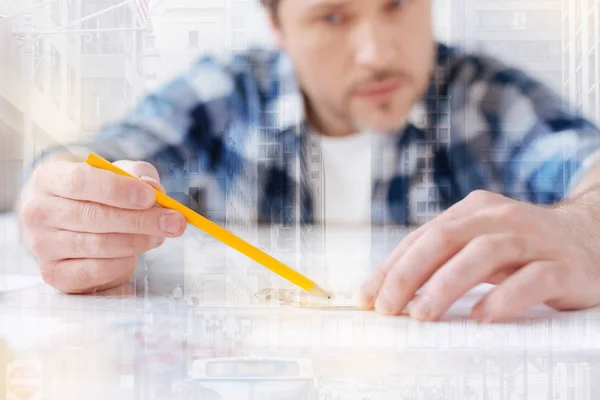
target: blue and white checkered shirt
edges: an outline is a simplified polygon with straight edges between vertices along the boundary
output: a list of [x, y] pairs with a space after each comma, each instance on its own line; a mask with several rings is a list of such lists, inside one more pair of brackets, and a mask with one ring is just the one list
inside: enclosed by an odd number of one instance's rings
[[[253, 49], [240, 53], [199, 58], [189, 70], [148, 95], [121, 120], [104, 127], [91, 142], [68, 144], [70, 151], [94, 151], [112, 161], [120, 159], [147, 160], [155, 165], [169, 194], [216, 221], [244, 219], [259, 222], [314, 223], [315, 179], [319, 179], [320, 156], [308, 144], [303, 98], [289, 56], [276, 50]], [[535, 79], [490, 57], [480, 54], [466, 54], [454, 48], [438, 44], [437, 66], [426, 95], [413, 111], [407, 123], [387, 140], [380, 175], [372, 177], [372, 224], [420, 224], [463, 198], [474, 189], [490, 190], [520, 200], [543, 204], [561, 200], [600, 153], [600, 133], [594, 125], [569, 110], [561, 98]]]

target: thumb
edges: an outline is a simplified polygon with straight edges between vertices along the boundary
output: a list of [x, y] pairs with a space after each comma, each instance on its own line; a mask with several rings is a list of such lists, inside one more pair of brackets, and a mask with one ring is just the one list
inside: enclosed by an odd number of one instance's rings
[[134, 176], [138, 178], [142, 181], [150, 185], [156, 189], [164, 193], [166, 192], [165, 188], [160, 184], [160, 178], [158, 173], [155, 167], [150, 163], [143, 161], [120, 160], [113, 163], [115, 165]]
[[139, 176], [140, 180], [151, 185], [152, 186], [163, 193], [167, 193], [165, 189], [160, 182], [153, 178], [148, 176]]

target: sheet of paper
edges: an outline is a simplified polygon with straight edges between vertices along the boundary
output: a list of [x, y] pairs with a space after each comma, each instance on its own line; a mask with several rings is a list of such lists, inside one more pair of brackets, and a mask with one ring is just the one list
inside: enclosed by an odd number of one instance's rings
[[15, 291], [29, 287], [38, 285], [44, 282], [39, 276], [30, 276], [14, 274], [0, 274], [0, 295]]

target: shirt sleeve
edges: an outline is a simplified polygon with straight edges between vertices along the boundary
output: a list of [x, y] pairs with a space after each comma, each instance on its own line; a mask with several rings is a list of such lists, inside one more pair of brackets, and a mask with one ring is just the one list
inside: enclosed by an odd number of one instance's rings
[[[464, 103], [460, 105], [465, 112], [454, 126], [455, 149], [467, 159], [463, 163], [462, 188], [482, 188], [498, 192], [515, 199], [541, 204], [550, 204], [565, 198], [595, 161], [600, 161], [600, 132], [594, 124], [572, 109], [568, 102], [547, 85], [520, 69], [509, 67], [490, 57], [469, 57], [458, 70], [454, 93], [468, 93], [459, 97]], [[469, 129], [473, 134], [465, 134]]]

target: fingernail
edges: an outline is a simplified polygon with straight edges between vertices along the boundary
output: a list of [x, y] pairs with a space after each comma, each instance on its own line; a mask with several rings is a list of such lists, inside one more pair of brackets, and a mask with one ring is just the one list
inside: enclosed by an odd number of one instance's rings
[[153, 178], [148, 176], [142, 175], [144, 176], [140, 176], [140, 180], [141, 180], [149, 184], [155, 188], [155, 189], [159, 190], [163, 193], [167, 192], [160, 182]]
[[149, 206], [153, 204], [155, 200], [155, 195], [153, 191], [149, 189], [133, 189], [130, 193], [130, 199], [131, 203], [137, 206], [144, 207]]
[[160, 229], [164, 232], [171, 234], [177, 234], [181, 228], [181, 224], [180, 219], [176, 214], [172, 213], [164, 214], [160, 219]]
[[394, 310], [394, 302], [392, 297], [388, 290], [384, 289], [376, 299], [375, 307], [378, 312], [384, 314], [393, 314]]
[[155, 246], [157, 247], [163, 244], [165, 240], [165, 237], [163, 236], [155, 236], [154, 239]]
[[472, 313], [472, 318], [478, 321], [483, 322], [486, 320], [487, 316], [484, 303], [482, 302], [481, 302], [476, 304], [473, 308]]
[[421, 295], [418, 300], [411, 308], [410, 313], [413, 318], [423, 320], [429, 318], [431, 311], [431, 302], [430, 298], [426, 295]]

